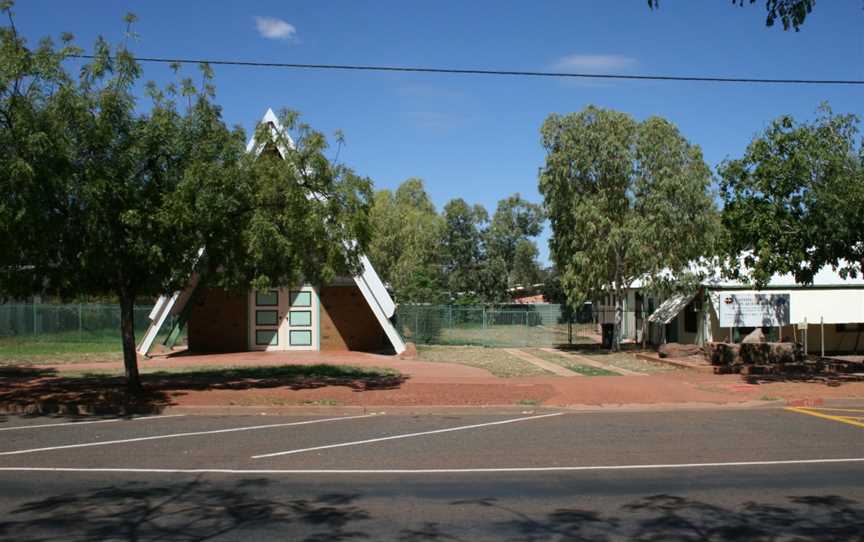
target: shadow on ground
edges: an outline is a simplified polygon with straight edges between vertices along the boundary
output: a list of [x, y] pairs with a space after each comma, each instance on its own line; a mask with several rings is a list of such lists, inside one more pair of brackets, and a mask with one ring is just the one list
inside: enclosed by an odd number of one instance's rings
[[[498, 524], [498, 528], [509, 535], [508, 540], [529, 542], [551, 540], [600, 542], [625, 539], [647, 542], [672, 541], [709, 541], [728, 542], [744, 540], [772, 541], [777, 540], [861, 540], [864, 532], [864, 508], [856, 501], [838, 496], [791, 496], [782, 503], [746, 502], [736, 508], [724, 507], [678, 496], [661, 494], [651, 496], [623, 505], [613, 515], [582, 508], [559, 508], [541, 517], [533, 517], [491, 499], [453, 503], [460, 505], [474, 505], [500, 511], [512, 518]], [[445, 537], [421, 536], [402, 540], [455, 540]]]
[[190, 481], [165, 484], [130, 482], [25, 502], [6, 512], [0, 520], [0, 538], [28, 542], [60, 539], [76, 542], [111, 540], [159, 541], [164, 540], [197, 541], [220, 539], [261, 538], [313, 542], [352, 540], [399, 540], [403, 542], [482, 540], [534, 542], [550, 540], [600, 542], [623, 539], [643, 541], [834, 540], [860, 540], [864, 531], [864, 511], [859, 502], [838, 496], [792, 496], [775, 503], [746, 502], [734, 509], [672, 495], [652, 495], [620, 506], [607, 513], [579, 507], [560, 507], [547, 512], [527, 512], [493, 498], [439, 503], [429, 508], [395, 500], [385, 506], [377, 505], [378, 516], [366, 508], [362, 494], [323, 494], [304, 499], [283, 497], [291, 485], [263, 478], [220, 482], [199, 478]]
[[142, 374], [143, 393], [128, 393], [123, 377], [94, 374], [66, 376], [56, 370], [27, 367], [0, 367], [0, 412], [31, 414], [65, 414], [69, 415], [115, 413], [158, 413], [172, 404], [172, 399], [189, 391], [218, 390], [241, 390], [284, 387], [293, 390], [311, 389], [329, 386], [345, 386], [357, 392], [399, 388], [409, 377], [388, 369], [372, 369], [321, 364], [231, 368], [206, 368], [177, 372], [155, 372]]
[[779, 383], [812, 384], [820, 384], [832, 387], [838, 387], [846, 383], [860, 382], [864, 381], [864, 375], [839, 373], [821, 374], [789, 373], [790, 374], [770, 375], [741, 375], [741, 379], [748, 384], [761, 385]]
[[[129, 482], [116, 486], [107, 486], [79, 493], [67, 493], [25, 503], [5, 514], [0, 523], [0, 539], [27, 542], [61, 540], [75, 542], [113, 540], [154, 541], [201, 541], [221, 538], [235, 540], [245, 531], [270, 534], [269, 539], [321, 542], [366, 538], [365, 534], [354, 529], [353, 524], [369, 519], [368, 513], [354, 505], [355, 494], [323, 494], [311, 500], [271, 498], [259, 494], [270, 482], [265, 479], [248, 479], [220, 487], [195, 479], [187, 482], [159, 485], [141, 482]], [[289, 533], [303, 533], [298, 536], [288, 536]]]

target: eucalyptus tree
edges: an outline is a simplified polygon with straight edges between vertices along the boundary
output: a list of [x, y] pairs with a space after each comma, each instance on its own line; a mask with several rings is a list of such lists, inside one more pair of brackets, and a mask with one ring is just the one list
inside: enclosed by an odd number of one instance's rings
[[369, 249], [369, 256], [385, 281], [390, 283], [398, 302], [436, 302], [444, 300], [446, 289], [446, 279], [443, 272], [442, 242], [444, 233], [444, 223], [442, 217], [438, 215], [421, 179], [411, 178], [403, 182], [395, 191], [381, 190], [375, 193], [370, 214], [372, 236]]
[[0, 189], [0, 294], [23, 296], [49, 292], [62, 296], [114, 295], [118, 299], [125, 371], [130, 388], [140, 388], [134, 333], [134, 302], [185, 287], [194, 270], [206, 281], [233, 288], [281, 286], [303, 279], [313, 281], [355, 268], [369, 237], [366, 217], [371, 184], [344, 167], [330, 164], [324, 156], [325, 138], [286, 112], [282, 120], [297, 132], [296, 146], [287, 145], [287, 135], [259, 126], [259, 140], [286, 155], [278, 161], [267, 151], [257, 160], [245, 152], [243, 131], [227, 127], [215, 102], [210, 67], [202, 65], [200, 89], [188, 77], [162, 88], [147, 83], [148, 104], [140, 104], [134, 90], [143, 72], [125, 42], [113, 47], [100, 38], [95, 42], [93, 57], [75, 77], [65, 69], [64, 61], [79, 51], [67, 34], [59, 48], [46, 39], [33, 49], [16, 33], [9, 1], [2, 5], [11, 25], [0, 29]]
[[624, 113], [590, 106], [578, 113], [548, 116], [541, 129], [542, 141], [547, 154], [539, 179], [539, 187], [552, 228], [550, 243], [551, 255], [560, 276], [561, 288], [571, 307], [581, 307], [585, 302], [609, 299], [615, 308], [614, 349], [619, 346], [623, 299], [627, 291], [638, 278], [648, 283], [686, 272], [691, 261], [712, 252], [718, 230], [716, 209], [710, 191], [711, 173], [698, 146], [689, 143], [669, 121], [654, 116], [639, 122]]
[[764, 286], [774, 274], [792, 274], [798, 283], [811, 284], [815, 274], [826, 265], [835, 268], [843, 275], [858, 276], [864, 261], [864, 219], [860, 210], [864, 207], [864, 145], [860, 140], [859, 120], [855, 115], [835, 115], [827, 105], [823, 105], [812, 122], [798, 122], [788, 115], [778, 118], [751, 142], [741, 158], [725, 161], [719, 169], [723, 203], [722, 219], [725, 227], [725, 252], [728, 258], [727, 274]]
[[482, 205], [471, 206], [460, 197], [448, 202], [443, 209], [444, 231], [442, 248], [443, 266], [451, 296], [461, 300], [478, 300], [479, 280], [479, 272], [484, 260], [483, 233], [485, 226], [488, 222], [488, 213]]
[[484, 235], [487, 256], [489, 260], [498, 259], [503, 267], [502, 283], [505, 290], [539, 270], [539, 266], [535, 262], [531, 270], [533, 259], [525, 257], [533, 252], [536, 256], [536, 248], [531, 238], [538, 236], [542, 231], [545, 215], [542, 206], [528, 201], [517, 193], [499, 201], [496, 210]]

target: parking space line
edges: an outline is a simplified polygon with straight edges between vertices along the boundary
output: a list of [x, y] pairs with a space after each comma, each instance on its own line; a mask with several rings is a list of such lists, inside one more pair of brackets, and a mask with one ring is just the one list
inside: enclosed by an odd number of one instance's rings
[[358, 415], [283, 423], [251, 426], [214, 430], [187, 432], [113, 440], [74, 444], [0, 452], [0, 456], [15, 455], [47, 451], [70, 449], [147, 441], [155, 440], [236, 432], [304, 425], [327, 422], [373, 417], [375, 414]]
[[391, 440], [410, 438], [427, 435], [459, 431], [518, 422], [545, 418], [563, 415], [563, 411], [555, 413], [490, 422], [412, 433], [355, 441], [292, 450], [263, 454], [252, 456], [252, 459], [260, 459], [320, 450], [351, 446], [368, 444]]
[[143, 421], [148, 420], [180, 417], [187, 416], [184, 414], [175, 414], [173, 415], [162, 415], [122, 418], [116, 418], [101, 420], [93, 420], [73, 422], [68, 422], [22, 426], [8, 427], [0, 428], [0, 431], [7, 431], [28, 429], [45, 428], [65, 426], [80, 425], [103, 423], [109, 423], [125, 421]]
[[132, 417], [131, 420], [134, 421], [143, 421], [156, 419], [160, 419], [180, 417], [185, 417], [187, 414], [173, 414], [169, 415], [160, 415], [148, 416]]
[[471, 468], [416, 468], [320, 469], [247, 469], [201, 468], [190, 469], [176, 468], [122, 468], [34, 467], [0, 467], [0, 472], [52, 472], [111, 473], [176, 474], [238, 474], [242, 475], [259, 474], [283, 474], [287, 475], [320, 474], [464, 474], [509, 473], [566, 472], [594, 471], [687, 469], [747, 467], [857, 463], [864, 462], [864, 458], [828, 458], [823, 459], [777, 460], [694, 463], [574, 466]]
[[785, 410], [799, 413], [847, 424], [859, 427], [864, 428], [864, 423], [854, 420], [858, 417], [847, 417], [831, 415], [799, 407], [786, 407]]

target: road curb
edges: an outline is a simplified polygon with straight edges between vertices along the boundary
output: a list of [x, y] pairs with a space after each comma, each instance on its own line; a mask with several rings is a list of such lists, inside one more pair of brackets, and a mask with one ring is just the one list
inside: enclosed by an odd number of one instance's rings
[[716, 410], [779, 409], [787, 406], [785, 401], [772, 401], [752, 400], [732, 403], [693, 402], [683, 403], [655, 403], [651, 404], [637, 403], [623, 404], [615, 403], [596, 405], [579, 404], [555, 406], [549, 405], [528, 408], [511, 405], [455, 406], [397, 406], [389, 405], [367, 406], [333, 406], [329, 407], [315, 406], [172, 406], [159, 411], [159, 415], [176, 414], [208, 416], [235, 416], [239, 415], [262, 416], [292, 415], [297, 416], [330, 416], [371, 414], [465, 416], [470, 415], [519, 415], [552, 412], [591, 413], [634, 412], [654, 412]]

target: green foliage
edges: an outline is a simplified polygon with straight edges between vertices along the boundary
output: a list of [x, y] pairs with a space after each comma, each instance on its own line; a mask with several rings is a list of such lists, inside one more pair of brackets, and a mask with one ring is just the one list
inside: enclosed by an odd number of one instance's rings
[[[765, 0], [765, 4], [767, 13], [766, 18], [766, 27], [772, 27], [778, 19], [782, 24], [784, 30], [788, 30], [793, 27], [796, 32], [798, 32], [815, 5], [816, 0]], [[659, 8], [660, 0], [646, 0], [651, 9]], [[746, 0], [732, 0], [732, 4], [744, 7]], [[749, 0], [749, 4], [755, 4], [758, 0]]]
[[[808, 284], [822, 267], [831, 266], [845, 275], [857, 276], [864, 260], [864, 217], [860, 211], [864, 206], [864, 148], [859, 139], [859, 119], [853, 115], [836, 115], [824, 104], [812, 123], [800, 123], [787, 116], [777, 119], [760, 135], [753, 139], [742, 158], [724, 162], [719, 169], [724, 206], [722, 217], [726, 232], [724, 247], [729, 261], [727, 273], [734, 278], [750, 279], [758, 285], [765, 285], [773, 274], [791, 273], [799, 283]], [[742, 256], [745, 269], [740, 269], [738, 258]]]
[[447, 203], [439, 217], [420, 179], [408, 179], [394, 193], [387, 190], [376, 191], [370, 215], [372, 234], [369, 255], [384, 280], [389, 283], [400, 303], [410, 302], [433, 303], [443, 302], [468, 303], [504, 301], [508, 299], [508, 285], [514, 280], [536, 282], [540, 274], [536, 260], [537, 248], [529, 238], [540, 234], [544, 217], [541, 206], [525, 201], [517, 194], [501, 201], [491, 222], [487, 211], [480, 205], [471, 206], [462, 199], [454, 199]]
[[219, 107], [213, 103], [212, 70], [202, 65], [200, 89], [188, 77], [162, 89], [148, 82], [149, 107], [140, 107], [134, 90], [142, 70], [124, 43], [114, 48], [100, 37], [94, 45], [94, 57], [75, 78], [64, 70], [63, 59], [79, 50], [65, 40], [60, 49], [47, 39], [31, 50], [11, 26], [0, 29], [0, 194], [0, 294], [20, 297], [45, 293], [67, 297], [115, 294], [120, 301], [124, 354], [130, 385], [138, 384], [132, 307], [136, 296], [153, 296], [185, 286], [193, 269], [201, 270], [204, 279], [226, 287], [273, 286], [320, 281], [357, 269], [359, 256], [369, 241], [368, 211], [371, 183], [323, 157], [328, 144], [321, 134], [297, 122], [295, 113], [283, 112], [282, 119], [296, 134], [293, 148], [288, 135], [263, 125], [256, 132], [263, 151], [258, 159], [245, 153], [243, 131], [226, 127]]
[[[528, 238], [535, 237], [541, 233], [545, 217], [542, 206], [526, 201], [518, 193], [499, 201], [499, 202], [488, 229], [484, 235], [487, 247], [487, 259], [499, 259], [505, 270], [504, 280], [507, 286], [517, 285], [540, 270], [536, 262], [526, 261], [526, 256], [531, 250], [526, 244], [532, 245], [536, 257], [536, 248]], [[513, 275], [517, 266], [517, 257], [521, 258], [518, 263], [518, 277]], [[517, 255], [517, 248], [521, 246], [521, 253]]]
[[444, 235], [441, 251], [449, 290], [454, 297], [461, 299], [473, 297], [478, 288], [478, 272], [483, 264], [482, 234], [484, 226], [488, 221], [488, 214], [482, 205], [469, 206], [462, 198], [452, 200], [446, 204], [443, 211]]
[[451, 295], [458, 303], [500, 302], [509, 299], [508, 286], [535, 283], [540, 279], [540, 269], [536, 259], [539, 251], [529, 238], [540, 234], [544, 217], [541, 206], [524, 201], [518, 193], [500, 201], [490, 223], [486, 209], [479, 205], [470, 206], [462, 199], [451, 200], [445, 207], [443, 215], [445, 226], [443, 247], [444, 267]]
[[539, 252], [534, 242], [527, 239], [520, 239], [517, 243], [514, 252], [514, 256], [513, 267], [510, 274], [510, 280], [512, 285], [530, 286], [539, 283], [542, 275], [542, 271], [539, 266], [537, 259]]
[[441, 244], [444, 226], [443, 220], [437, 213], [420, 179], [408, 179], [399, 186], [395, 193], [388, 190], [380, 190], [375, 193], [369, 216], [372, 234], [368, 255], [385, 282], [389, 283], [398, 302], [435, 302], [444, 298], [446, 291], [446, 281], [442, 268]]
[[673, 124], [654, 116], [640, 123], [624, 113], [589, 106], [581, 112], [564, 116], [550, 115], [541, 128], [543, 144], [547, 152], [545, 167], [541, 170], [539, 186], [552, 227], [551, 254], [559, 274], [561, 287], [571, 307], [581, 307], [584, 302], [610, 299], [618, 309], [625, 291], [638, 278], [650, 285], [662, 279], [679, 275], [687, 270], [691, 261], [711, 253], [718, 228], [716, 212], [709, 189], [711, 174], [698, 147], [687, 142]]

